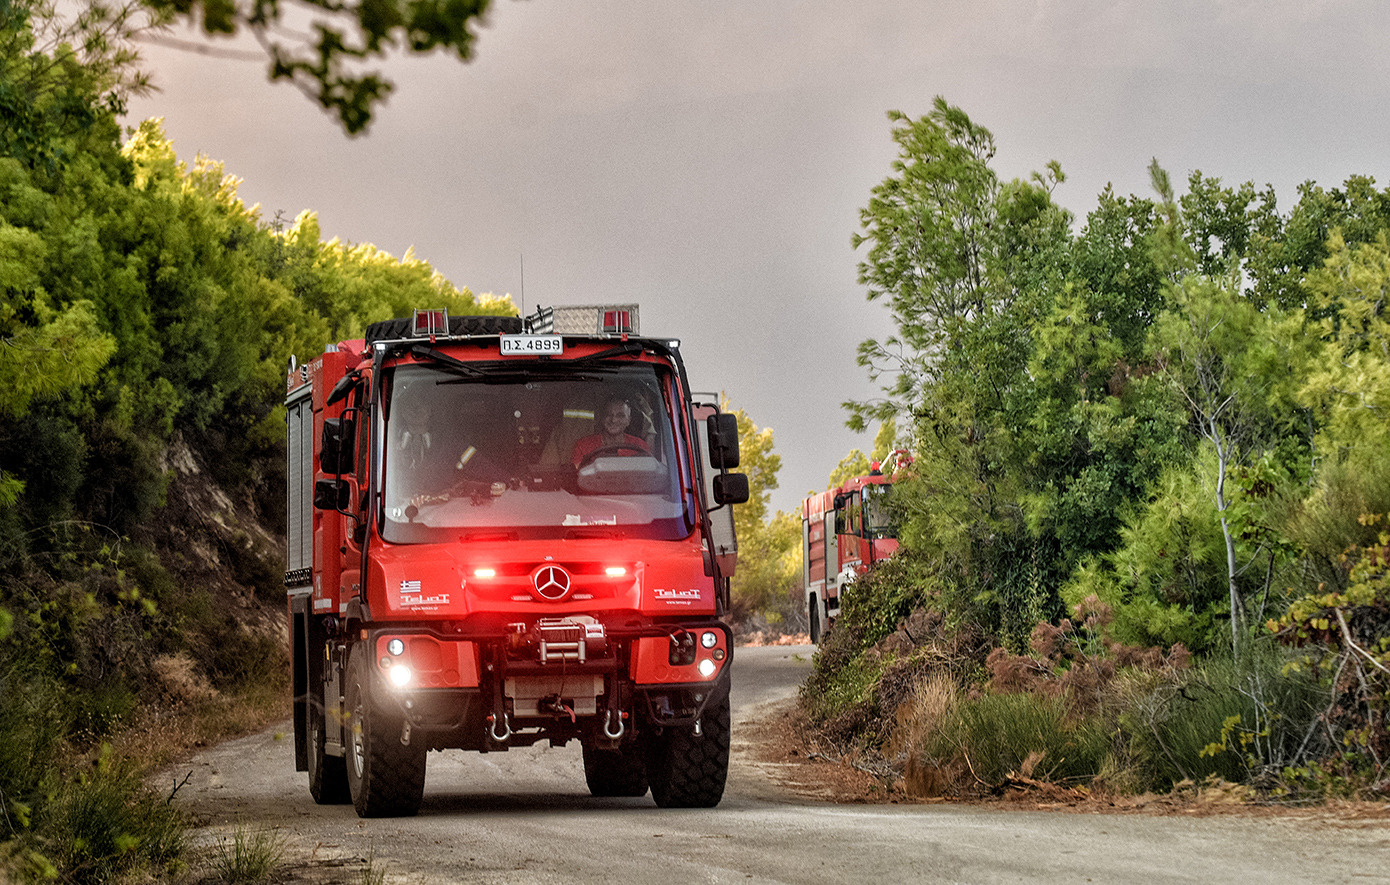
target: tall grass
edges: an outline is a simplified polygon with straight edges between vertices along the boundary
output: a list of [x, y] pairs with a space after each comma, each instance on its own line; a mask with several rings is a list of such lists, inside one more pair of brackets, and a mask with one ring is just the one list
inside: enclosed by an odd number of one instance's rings
[[1101, 715], [1071, 715], [1064, 700], [1032, 693], [964, 695], [948, 680], [936, 675], [923, 681], [900, 717], [901, 749], [907, 760], [906, 773], [910, 788], [925, 794], [959, 794], [993, 789], [1015, 775], [1053, 782], [1086, 783], [1096, 777], [1107, 763], [1113, 748], [1112, 730]]
[[261, 828], [250, 830], [238, 823], [230, 839], [224, 837], [219, 839], [212, 856], [212, 866], [221, 880], [229, 885], [254, 885], [269, 880], [283, 857], [287, 838], [277, 830]]
[[899, 713], [890, 747], [904, 762], [909, 790], [934, 795], [995, 790], [1013, 774], [1056, 783], [1101, 785], [1114, 792], [1168, 791], [1183, 781], [1200, 782], [1212, 778], [1252, 786], [1264, 796], [1289, 796], [1290, 769], [1316, 756], [1315, 733], [1328, 697], [1314, 674], [1286, 667], [1288, 658], [1279, 647], [1256, 643], [1240, 662], [1213, 659], [1183, 671], [1123, 671], [1107, 690], [1105, 703], [1095, 707], [1069, 703], [1069, 696], [1036, 689], [1011, 693], [968, 691], [943, 673], [923, 678]]
[[1288, 766], [1300, 764], [1310, 749], [1327, 696], [1313, 672], [1289, 668], [1287, 653], [1269, 643], [1253, 643], [1239, 663], [1228, 659], [1209, 659], [1172, 682], [1158, 685], [1122, 713], [1121, 722], [1133, 757], [1150, 789], [1165, 789], [1182, 780], [1200, 781], [1210, 777], [1267, 788], [1273, 787]]
[[63, 779], [52, 797], [40, 808], [34, 819], [36, 850], [62, 872], [64, 881], [79, 883], [104, 883], [120, 877], [172, 873], [182, 868], [181, 860], [185, 847], [186, 820], [174, 806], [148, 789], [141, 781], [135, 766], [115, 759], [105, 745], [91, 770]]

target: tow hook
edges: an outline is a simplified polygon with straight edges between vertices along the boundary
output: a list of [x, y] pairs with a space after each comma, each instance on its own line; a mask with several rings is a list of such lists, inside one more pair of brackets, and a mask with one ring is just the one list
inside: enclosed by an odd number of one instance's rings
[[[499, 717], [495, 714], [489, 714], [487, 720], [489, 723], [489, 735], [496, 743], [505, 743], [512, 735], [508, 715], [504, 713]], [[501, 732], [498, 731], [499, 720], [501, 725]]]
[[411, 723], [407, 718], [403, 724], [400, 739], [401, 744], [408, 747], [410, 745], [411, 735]]
[[[603, 727], [603, 733], [606, 738], [613, 740], [618, 740], [625, 734], [625, 714], [619, 713], [615, 718], [613, 710], [609, 710], [606, 715]], [[612, 731], [610, 727], [616, 718], [616, 731]]]

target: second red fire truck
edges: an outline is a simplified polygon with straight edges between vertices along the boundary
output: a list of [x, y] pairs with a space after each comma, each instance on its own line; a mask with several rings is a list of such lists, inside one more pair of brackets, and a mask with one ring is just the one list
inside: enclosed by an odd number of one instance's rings
[[802, 504], [803, 582], [812, 642], [819, 643], [824, 632], [839, 614], [842, 595], [848, 586], [873, 564], [892, 555], [898, 546], [896, 529], [885, 503], [896, 474], [910, 463], [911, 459], [905, 451], [897, 450], [867, 475], [850, 479], [833, 488], [807, 497]]

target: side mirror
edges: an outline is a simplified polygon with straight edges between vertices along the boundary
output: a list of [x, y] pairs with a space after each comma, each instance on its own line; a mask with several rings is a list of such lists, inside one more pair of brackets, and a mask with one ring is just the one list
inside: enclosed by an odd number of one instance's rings
[[749, 480], [746, 474], [723, 474], [713, 477], [713, 497], [717, 505], [746, 503], [750, 496]]
[[325, 419], [321, 440], [320, 462], [322, 471], [339, 475], [354, 472], [355, 423], [350, 417]]
[[314, 488], [313, 506], [318, 510], [346, 511], [351, 501], [351, 488], [348, 482], [340, 479], [336, 480], [325, 479], [317, 481]]
[[707, 425], [709, 456], [711, 466], [719, 469], [734, 468], [739, 465], [739, 454], [737, 420], [733, 414], [718, 414], [708, 418]]
[[330, 392], [325, 402], [325, 406], [330, 406], [340, 401], [346, 397], [356, 385], [359, 379], [358, 373], [354, 371], [343, 377], [338, 380]]

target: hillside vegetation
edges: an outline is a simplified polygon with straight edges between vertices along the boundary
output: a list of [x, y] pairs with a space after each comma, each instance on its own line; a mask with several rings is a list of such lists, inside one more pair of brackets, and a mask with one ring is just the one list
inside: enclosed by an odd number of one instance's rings
[[819, 653], [804, 705], [829, 736], [884, 754], [920, 793], [956, 794], [996, 790], [1011, 779], [1045, 779], [1122, 791], [1159, 790], [1212, 777], [1244, 786], [1258, 797], [1383, 796], [1390, 790], [1390, 587], [1386, 578], [1390, 541], [1390, 192], [1359, 176], [1334, 189], [1304, 183], [1293, 206], [1280, 210], [1273, 191], [1192, 173], [1181, 196], [1155, 160], [1152, 198], [1101, 193], [1095, 210], [1080, 222], [1053, 200], [1065, 177], [1055, 163], [1029, 180], [1000, 181], [992, 167], [994, 136], [940, 98], [925, 118], [890, 115], [899, 158], [860, 214], [861, 281], [893, 314], [897, 335], [860, 346], [860, 363], [885, 384], [881, 400], [847, 404], [855, 426], [893, 419], [916, 462], [891, 497], [901, 524], [901, 555], [851, 587], [845, 612]]
[[450, 284], [423, 261], [324, 238], [311, 211], [286, 224], [240, 202], [235, 179], [207, 157], [181, 163], [157, 120], [142, 123], [124, 139], [117, 121], [130, 74], [121, 58], [75, 31], [63, 33], [44, 7], [5, 3], [0, 9], [0, 456], [0, 860], [16, 876], [96, 882], [142, 870], [167, 873], [181, 862], [183, 825], [169, 802], [143, 789], [131, 727], [149, 733], [167, 725], [169, 713], [210, 715], [204, 729], [237, 728], [235, 720], [215, 724], [218, 708], [231, 717], [247, 692], [283, 697], [282, 582], [284, 383], [287, 357], [311, 358], [329, 341], [360, 334], [364, 325], [426, 304], [459, 313], [515, 313], [508, 300], [479, 298]]

